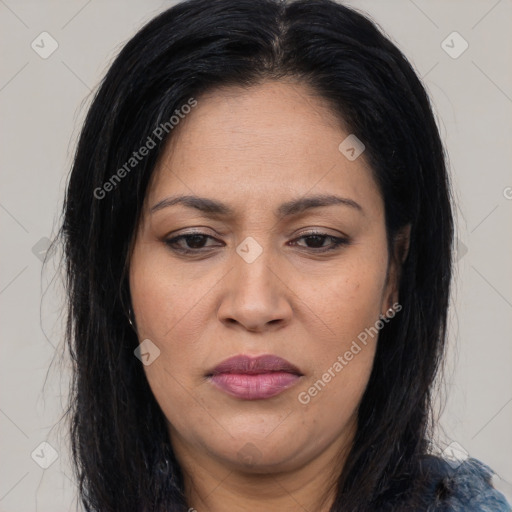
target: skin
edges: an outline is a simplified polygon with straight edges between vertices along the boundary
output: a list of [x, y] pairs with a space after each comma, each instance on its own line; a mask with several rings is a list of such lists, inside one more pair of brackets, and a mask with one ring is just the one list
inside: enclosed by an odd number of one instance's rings
[[[130, 289], [139, 340], [149, 339], [161, 352], [152, 363], [144, 367], [150, 387], [167, 420], [171, 443], [184, 473], [188, 505], [200, 511], [251, 511], [260, 509], [265, 499], [265, 511], [328, 510], [334, 496], [328, 486], [338, 477], [355, 432], [357, 408], [370, 376], [378, 336], [370, 337], [366, 346], [305, 405], [298, 400], [299, 393], [308, 390], [351, 346], [361, 332], [373, 325], [398, 299], [399, 263], [406, 257], [409, 232], [405, 230], [392, 251], [398, 258], [388, 258], [383, 200], [363, 155], [350, 162], [337, 148], [349, 133], [327, 104], [304, 85], [290, 81], [269, 81], [247, 88], [231, 87], [218, 89], [198, 99], [198, 104], [176, 128], [152, 176], [130, 258]], [[250, 355], [275, 354], [297, 366], [303, 375], [297, 384], [270, 399], [248, 401], [229, 396], [212, 385], [204, 375], [221, 361], [238, 354]], [[340, 204], [308, 209], [295, 217], [276, 217], [273, 212], [284, 202], [315, 194], [335, 194], [359, 203], [363, 211]], [[192, 195], [223, 201], [235, 211], [233, 217], [215, 217], [180, 204], [150, 212], [150, 208], [166, 197], [177, 194]], [[256, 240], [263, 252], [250, 264], [235, 251], [248, 236]], [[184, 256], [167, 245], [164, 240], [198, 231], [212, 237], [178, 242], [174, 245], [197, 253]], [[349, 238], [350, 244], [321, 253], [332, 245], [331, 238], [316, 240], [301, 237], [313, 229], [330, 236]]]

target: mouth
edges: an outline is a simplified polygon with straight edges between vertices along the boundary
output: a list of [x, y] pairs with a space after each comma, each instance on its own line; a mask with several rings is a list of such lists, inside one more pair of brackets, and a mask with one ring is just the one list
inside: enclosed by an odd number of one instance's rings
[[279, 394], [297, 383], [303, 375], [297, 367], [284, 359], [274, 355], [264, 355], [253, 358], [249, 356], [240, 355], [225, 360], [207, 373], [206, 377], [211, 384], [222, 391], [234, 397], [246, 400], [254, 400], [270, 398]]

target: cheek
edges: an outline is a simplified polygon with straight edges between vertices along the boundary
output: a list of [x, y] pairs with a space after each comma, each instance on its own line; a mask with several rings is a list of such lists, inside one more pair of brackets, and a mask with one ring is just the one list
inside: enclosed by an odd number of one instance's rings
[[385, 270], [380, 263], [361, 259], [358, 263], [349, 264], [325, 281], [322, 287], [310, 288], [306, 286], [301, 290], [301, 297], [311, 308], [310, 322], [311, 342], [308, 346], [306, 354], [314, 367], [313, 374], [298, 391], [298, 400], [313, 416], [327, 410], [338, 411], [335, 415], [326, 416], [325, 421], [333, 428], [338, 427], [354, 413], [365, 389], [372, 369], [379, 331], [375, 329], [381, 311], [381, 296], [385, 278]]
[[[310, 347], [310, 360], [315, 362], [312, 376], [297, 390], [296, 399], [302, 411], [305, 423], [315, 430], [320, 442], [326, 442], [355, 421], [358, 405], [366, 388], [372, 369], [375, 354], [377, 337], [367, 336], [364, 329], [367, 329], [369, 315], [364, 313], [356, 318], [352, 317], [353, 312], [348, 308], [346, 318], [341, 318], [337, 330], [338, 335], [334, 338], [319, 340], [318, 345]], [[315, 429], [312, 425], [321, 422], [321, 428]]]
[[150, 365], [143, 365], [146, 376], [155, 397], [169, 419], [179, 422], [180, 416], [175, 417], [175, 411], [187, 410], [199, 420], [205, 409], [199, 408], [196, 412], [194, 398], [200, 396], [202, 382], [201, 364], [208, 356], [208, 336], [205, 330], [208, 312], [213, 310], [208, 294], [218, 280], [218, 276], [203, 275], [199, 277], [189, 275], [192, 270], [185, 272], [183, 266], [170, 264], [168, 257], [156, 248], [141, 251], [133, 257], [130, 269], [130, 288], [140, 343], [148, 338], [159, 349], [159, 354]]
[[359, 334], [375, 324], [379, 317], [381, 310], [382, 295], [385, 279], [385, 268], [377, 261], [360, 260], [353, 263], [348, 263], [334, 272], [329, 272], [313, 287], [311, 278], [299, 282], [296, 292], [306, 306], [305, 310], [310, 312], [308, 322], [311, 328], [314, 323], [317, 329], [315, 338], [323, 342], [313, 345], [319, 355], [319, 360], [325, 364], [325, 358], [348, 350], [352, 341], [357, 338]]
[[[156, 400], [168, 421], [180, 431], [190, 427], [190, 422], [204, 422], [205, 409], [197, 402], [200, 396], [195, 388], [197, 382], [192, 383], [190, 379], [191, 369], [194, 369], [202, 355], [198, 345], [203, 331], [204, 319], [200, 318], [204, 311], [201, 301], [209, 287], [194, 281], [181, 282], [183, 273], [175, 272], [168, 262], [151, 255], [148, 251], [143, 258], [134, 258], [130, 274], [130, 288], [140, 343], [147, 338], [158, 347], [159, 354], [151, 364], [143, 366], [149, 385]], [[182, 411], [188, 411], [185, 416]]]
[[130, 271], [130, 285], [133, 307], [141, 340], [146, 338], [153, 339], [163, 345], [176, 338], [176, 330], [186, 323], [190, 338], [201, 332], [201, 325], [196, 321], [191, 321], [190, 318], [202, 313], [201, 303], [211, 287], [208, 279], [184, 279], [186, 273], [183, 268], [171, 263], [163, 251], [154, 250], [153, 254], [148, 250], [133, 259]]

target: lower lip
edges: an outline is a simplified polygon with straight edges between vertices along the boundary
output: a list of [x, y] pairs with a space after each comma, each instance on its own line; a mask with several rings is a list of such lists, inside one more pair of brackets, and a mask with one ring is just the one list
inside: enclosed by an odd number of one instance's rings
[[213, 384], [228, 394], [242, 399], [249, 400], [265, 399], [277, 395], [293, 385], [300, 379], [300, 376], [286, 372], [272, 372], [263, 374], [236, 374], [224, 373], [212, 376], [210, 379]]

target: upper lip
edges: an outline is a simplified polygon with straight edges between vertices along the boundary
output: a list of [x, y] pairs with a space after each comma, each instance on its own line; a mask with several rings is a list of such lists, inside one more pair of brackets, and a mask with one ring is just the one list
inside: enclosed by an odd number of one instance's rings
[[229, 358], [223, 361], [208, 372], [208, 376], [224, 373], [251, 374], [259, 374], [273, 372], [287, 372], [301, 376], [302, 374], [298, 368], [286, 360], [276, 355], [263, 355], [255, 357], [244, 355], [238, 355]]

